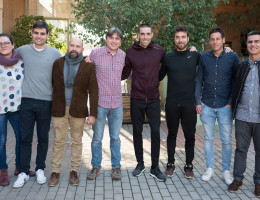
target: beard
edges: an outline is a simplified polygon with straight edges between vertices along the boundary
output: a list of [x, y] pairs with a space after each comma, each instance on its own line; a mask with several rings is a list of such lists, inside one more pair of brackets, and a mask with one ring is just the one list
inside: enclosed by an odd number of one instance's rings
[[[79, 57], [79, 53], [78, 52], [73, 50], [74, 51], [69, 52], [69, 58], [72, 59], [77, 59]], [[76, 54], [73, 54], [74, 53]]]
[[177, 45], [176, 43], [176, 48], [179, 50], [183, 50], [187, 48], [187, 42], [186, 44], [182, 43], [178, 43]]

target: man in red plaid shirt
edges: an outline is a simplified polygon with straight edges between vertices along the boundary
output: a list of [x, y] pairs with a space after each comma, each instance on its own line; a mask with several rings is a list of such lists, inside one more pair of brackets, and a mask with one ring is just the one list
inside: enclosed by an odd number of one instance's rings
[[88, 179], [93, 180], [100, 173], [102, 157], [102, 142], [106, 120], [107, 117], [108, 121], [110, 140], [111, 160], [112, 168], [112, 179], [117, 180], [121, 179], [120, 163], [121, 159], [120, 146], [120, 140], [119, 135], [122, 123], [123, 116], [123, 112], [121, 88], [121, 76], [123, 68], [125, 64], [125, 52], [118, 48], [121, 45], [122, 35], [121, 31], [118, 28], [114, 27], [107, 32], [106, 37], [106, 45], [102, 47], [96, 49], [91, 52], [90, 56], [90, 60], [95, 64], [97, 80], [98, 80], [99, 94], [98, 111], [98, 115], [95, 124], [93, 125], [93, 129], [94, 133], [91, 145], [92, 153], [92, 158], [91, 163], [93, 168], [88, 175]]

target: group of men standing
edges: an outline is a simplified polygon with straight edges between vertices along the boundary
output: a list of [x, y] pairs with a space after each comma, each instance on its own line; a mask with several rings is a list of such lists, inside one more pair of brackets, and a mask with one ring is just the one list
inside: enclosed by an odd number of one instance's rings
[[[92, 51], [88, 59], [83, 57], [83, 41], [78, 38], [72, 38], [69, 43], [67, 53], [62, 58], [59, 51], [46, 45], [46, 40], [48, 36], [48, 26], [45, 22], [37, 21], [32, 28], [33, 44], [20, 47], [18, 51], [23, 59], [25, 75], [22, 87], [23, 93], [20, 114], [21, 140], [20, 145], [21, 158], [19, 175], [12, 187], [21, 187], [29, 180], [33, 133], [36, 122], [38, 141], [36, 163], [36, 177], [39, 184], [44, 184], [47, 180], [44, 174], [45, 163], [48, 147], [48, 135], [50, 127], [51, 115], [53, 119], [55, 140], [53, 148], [52, 171], [48, 184], [53, 187], [59, 183], [61, 164], [69, 126], [71, 133], [71, 156], [70, 185], [79, 185], [78, 172], [81, 162], [83, 132], [85, 121], [89, 125], [93, 125], [93, 138], [91, 143], [92, 155], [91, 163], [92, 167], [87, 178], [91, 180], [96, 178], [101, 171], [102, 151], [102, 142], [106, 120], [108, 119], [110, 142], [112, 173], [112, 179], [117, 180], [121, 178], [120, 163], [121, 159], [119, 134], [123, 118], [123, 113], [121, 87], [121, 81], [131, 76], [132, 80], [131, 99], [131, 117], [133, 125], [133, 136], [136, 159], [138, 164], [132, 172], [133, 176], [140, 176], [145, 169], [143, 157], [143, 146], [142, 133], [144, 120], [146, 114], [151, 131], [151, 164], [150, 175], [154, 177], [159, 181], [165, 181], [167, 177], [173, 176], [175, 169], [175, 151], [179, 122], [181, 123], [185, 138], [186, 161], [184, 171], [186, 178], [194, 178], [193, 166], [197, 112], [200, 116], [204, 129], [204, 147], [207, 170], [202, 176], [202, 181], [209, 181], [214, 173], [214, 131], [216, 118], [219, 125], [219, 131], [222, 144], [222, 167], [224, 180], [229, 186], [229, 192], [236, 192], [242, 184], [243, 174], [246, 168], [246, 156], [252, 136], [254, 142], [256, 154], [255, 172], [254, 176], [256, 196], [260, 197], [260, 151], [258, 145], [260, 141], [259, 71], [260, 59], [260, 31], [253, 31], [248, 34], [247, 43], [249, 58], [238, 65], [239, 61], [237, 53], [225, 51], [224, 47], [225, 39], [223, 30], [219, 28], [212, 29], [209, 34], [211, 50], [200, 55], [195, 51], [190, 51], [187, 47], [189, 40], [189, 32], [185, 26], [179, 26], [175, 28], [174, 44], [177, 48], [166, 54], [163, 48], [152, 41], [153, 35], [152, 27], [148, 24], [139, 25], [138, 32], [139, 41], [135, 42], [125, 53], [119, 48], [123, 37], [121, 31], [115, 27], [109, 29], [106, 35], [106, 45]], [[160, 143], [160, 114], [159, 83], [167, 74], [168, 82], [166, 105], [166, 118], [168, 129], [167, 147], [168, 157], [167, 169], [163, 174], [159, 167]], [[234, 169], [234, 181], [230, 173], [231, 147], [232, 113], [235, 119], [236, 135], [236, 147]], [[90, 109], [87, 108], [89, 95]]]

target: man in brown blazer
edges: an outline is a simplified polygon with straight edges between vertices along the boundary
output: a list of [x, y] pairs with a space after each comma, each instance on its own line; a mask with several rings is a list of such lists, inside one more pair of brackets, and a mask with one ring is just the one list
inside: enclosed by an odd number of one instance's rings
[[[60, 175], [60, 168], [64, 152], [64, 148], [66, 141], [68, 130], [70, 126], [71, 142], [71, 156], [70, 179], [70, 185], [79, 185], [78, 170], [81, 164], [82, 146], [82, 140], [84, 124], [93, 125], [97, 116], [98, 96], [98, 88], [95, 70], [95, 66], [91, 63], [87, 63], [84, 61], [82, 53], [84, 49], [82, 40], [78, 38], [72, 38], [69, 43], [67, 52], [64, 57], [56, 60], [53, 65], [52, 78], [53, 91], [52, 110], [52, 115], [55, 139], [53, 149], [53, 156], [51, 164], [52, 166], [52, 172], [48, 184], [50, 186], [56, 186], [58, 183]], [[87, 103], [88, 101], [88, 95], [90, 99], [90, 110], [88, 111]]]

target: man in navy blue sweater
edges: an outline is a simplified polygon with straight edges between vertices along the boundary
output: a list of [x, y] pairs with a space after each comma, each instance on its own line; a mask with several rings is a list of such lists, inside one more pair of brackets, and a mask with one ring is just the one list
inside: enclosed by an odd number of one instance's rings
[[233, 52], [227, 53], [224, 50], [223, 46], [225, 42], [224, 31], [220, 28], [213, 28], [209, 34], [210, 39], [209, 43], [212, 49], [202, 54], [200, 58], [198, 71], [196, 77], [196, 88], [195, 90], [196, 106], [197, 113], [201, 115], [200, 118], [202, 122], [204, 130], [204, 147], [207, 170], [201, 177], [203, 181], [209, 181], [214, 173], [214, 146], [215, 122], [217, 118], [219, 128], [219, 132], [222, 144], [222, 167], [224, 180], [228, 185], [232, 183], [233, 179], [230, 173], [231, 151], [232, 153], [231, 144], [232, 120], [231, 100], [232, 100], [231, 94], [232, 88], [233, 68], [240, 62], [237, 54]]

